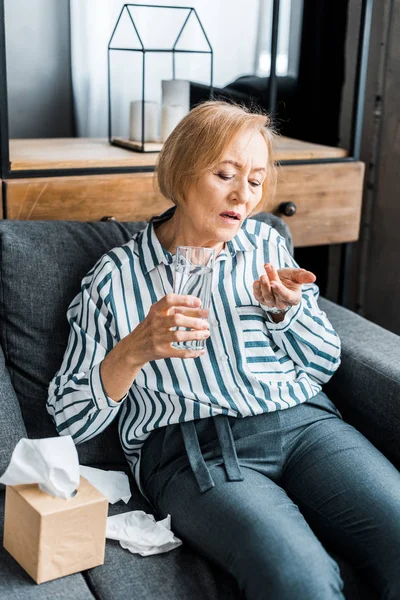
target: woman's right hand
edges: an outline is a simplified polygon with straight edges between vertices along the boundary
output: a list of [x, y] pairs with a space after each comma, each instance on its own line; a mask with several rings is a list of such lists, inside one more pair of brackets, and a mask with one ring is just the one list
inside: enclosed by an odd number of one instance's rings
[[[209, 337], [209, 326], [206, 320], [208, 316], [208, 310], [199, 308], [201, 302], [197, 297], [186, 295], [168, 294], [159, 301], [153, 304], [144, 320], [129, 334], [116, 344], [102, 361], [100, 370], [103, 387], [108, 397], [117, 402], [124, 398], [141, 369], [147, 362], [164, 358], [195, 358], [205, 353], [205, 349], [201, 350], [182, 350], [174, 348], [171, 344], [175, 341], [202, 339]], [[176, 327], [188, 327], [194, 331], [171, 331]]]
[[[146, 363], [154, 360], [173, 357], [185, 359], [198, 357], [205, 353], [205, 349], [201, 350], [188, 350], [178, 349], [172, 346], [172, 342], [179, 342], [191, 340], [200, 340], [209, 338], [208, 310], [200, 308], [201, 301], [194, 296], [170, 293], [152, 305], [146, 317], [127, 337], [126, 341], [127, 345], [126, 350], [136, 356], [136, 361], [140, 356], [140, 362]], [[171, 330], [177, 327], [183, 327], [193, 329], [193, 331]]]

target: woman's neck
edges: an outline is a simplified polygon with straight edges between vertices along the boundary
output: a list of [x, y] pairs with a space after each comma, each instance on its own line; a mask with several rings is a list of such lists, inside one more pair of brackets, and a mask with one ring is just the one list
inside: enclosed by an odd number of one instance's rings
[[[179, 224], [175, 214], [170, 219], [154, 226], [157, 237], [163, 248], [172, 254], [174, 254], [178, 245], [195, 246], [202, 246], [202, 244], [194, 243], [188, 239], [176, 233], [184, 230], [183, 226]], [[217, 257], [225, 246], [225, 242], [221, 242], [214, 246], [212, 246], [216, 251], [216, 255]]]

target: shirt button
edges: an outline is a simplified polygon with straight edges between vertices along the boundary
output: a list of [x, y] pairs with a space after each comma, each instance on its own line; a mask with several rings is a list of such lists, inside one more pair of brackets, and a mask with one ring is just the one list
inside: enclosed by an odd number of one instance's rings
[[228, 361], [228, 357], [229, 359], [228, 355], [224, 354], [223, 356], [222, 354], [219, 358], [220, 360], [225, 362]]

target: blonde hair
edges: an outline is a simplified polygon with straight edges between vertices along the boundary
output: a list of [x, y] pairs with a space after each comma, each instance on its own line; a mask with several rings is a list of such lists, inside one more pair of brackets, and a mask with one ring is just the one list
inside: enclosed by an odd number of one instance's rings
[[156, 170], [158, 186], [162, 194], [177, 205], [184, 199], [184, 195], [189, 186], [196, 183], [205, 173], [210, 171], [220, 160], [225, 150], [234, 136], [241, 130], [248, 129], [258, 131], [263, 135], [268, 148], [267, 174], [263, 186], [262, 199], [252, 212], [254, 213], [260, 210], [268, 210], [270, 200], [275, 192], [277, 174], [273, 156], [273, 142], [276, 135], [271, 125], [271, 121], [269, 116], [238, 105], [222, 101], [206, 101], [192, 109], [177, 125], [165, 142], [159, 155]]

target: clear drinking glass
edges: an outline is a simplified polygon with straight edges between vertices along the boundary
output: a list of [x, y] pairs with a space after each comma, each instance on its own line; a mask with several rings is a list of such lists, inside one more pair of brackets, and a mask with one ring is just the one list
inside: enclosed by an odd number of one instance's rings
[[[175, 261], [174, 282], [173, 290], [175, 294], [186, 295], [193, 295], [201, 300], [201, 304], [199, 308], [209, 311], [211, 300], [212, 278], [215, 259], [215, 250], [210, 248], [187, 246], [178, 246], [176, 249]], [[173, 347], [180, 349], [195, 350], [199, 350], [205, 347], [206, 339], [200, 340], [189, 340], [182, 342], [172, 342]], [[182, 327], [178, 327], [174, 330], [191, 331], [190, 328]]]

